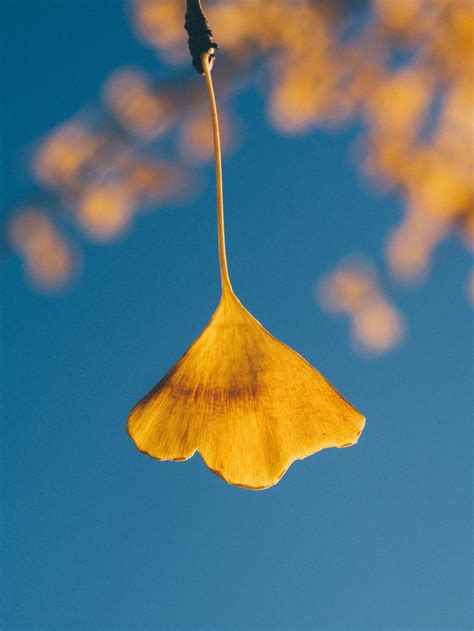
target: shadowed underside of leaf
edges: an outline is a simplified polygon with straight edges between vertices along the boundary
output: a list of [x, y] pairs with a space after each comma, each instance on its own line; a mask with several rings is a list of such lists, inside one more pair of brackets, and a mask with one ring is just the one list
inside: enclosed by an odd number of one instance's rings
[[302, 357], [268, 333], [242, 305], [231, 291], [227, 291], [203, 333], [149, 394], [136, 405], [129, 416], [127, 428], [138, 449], [160, 460], [186, 460], [198, 451], [209, 468], [229, 483], [252, 489], [263, 489], [276, 483], [294, 460], [304, 458], [326, 447], [344, 447], [356, 443], [364, 425], [364, 418]]

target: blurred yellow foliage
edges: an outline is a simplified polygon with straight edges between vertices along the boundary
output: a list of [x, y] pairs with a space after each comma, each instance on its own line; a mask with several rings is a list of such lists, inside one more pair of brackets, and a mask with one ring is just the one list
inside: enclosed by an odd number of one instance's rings
[[72, 181], [76, 179], [81, 169], [98, 151], [100, 140], [83, 126], [72, 122], [64, 125], [50, 134], [40, 145], [34, 158], [33, 167], [35, 174], [41, 183], [49, 187], [58, 188], [69, 185]]
[[119, 183], [112, 182], [99, 185], [92, 186], [85, 190], [79, 204], [78, 211], [78, 222], [90, 237], [99, 240], [108, 240], [122, 234], [129, 224], [134, 208], [134, 200], [127, 187]]
[[147, 43], [152, 43], [165, 58], [169, 62], [185, 60], [188, 52], [183, 44], [184, 38], [183, 34], [184, 28], [184, 6], [181, 2], [166, 0], [158, 2], [154, 0], [138, 0], [132, 3], [132, 19], [138, 35]]
[[357, 349], [361, 348], [362, 352], [378, 353], [382, 353], [396, 347], [403, 338], [404, 330], [403, 320], [400, 314], [396, 308], [383, 298], [379, 298], [359, 309], [354, 312], [351, 333], [354, 344]]
[[143, 205], [156, 204], [170, 197], [178, 198], [186, 194], [188, 183], [186, 176], [182, 168], [168, 162], [155, 158], [147, 158], [143, 159], [136, 159], [128, 166], [123, 175], [123, 180], [128, 189], [130, 194], [133, 195], [137, 203], [143, 208]]
[[[366, 125], [363, 166], [366, 173], [379, 182], [383, 180], [405, 198], [406, 219], [388, 242], [387, 257], [396, 277], [412, 280], [421, 277], [427, 271], [435, 246], [453, 230], [467, 230], [472, 224], [473, 203], [472, 150], [474, 146], [472, 100], [474, 86], [472, 57], [474, 37], [474, 7], [470, 0], [418, 0], [402, 1], [372, 0], [365, 25], [349, 38], [341, 38], [341, 31], [353, 20], [360, 19], [357, 11], [346, 13], [336, 4], [288, 0], [259, 4], [251, 0], [223, 0], [205, 4], [209, 19], [227, 56], [249, 61], [260, 55], [267, 55], [270, 74], [268, 98], [270, 119], [277, 128], [286, 133], [302, 133], [317, 125], [330, 125], [361, 115]], [[133, 4], [135, 25], [141, 35], [166, 59], [180, 59], [184, 45], [179, 33], [182, 16], [175, 0], [136, 0]], [[422, 231], [418, 238], [402, 239], [416, 227]], [[397, 51], [404, 51], [404, 60], [394, 65]], [[424, 219], [429, 226], [423, 232]]]
[[322, 279], [317, 288], [317, 297], [320, 302], [328, 311], [347, 314], [351, 322], [351, 338], [355, 349], [363, 353], [378, 354], [389, 350], [397, 346], [403, 338], [405, 327], [403, 318], [395, 306], [390, 303], [378, 285], [374, 271], [370, 266], [359, 261], [347, 259], [341, 263], [337, 269]]
[[67, 241], [59, 233], [42, 208], [36, 207], [22, 207], [10, 222], [8, 236], [11, 244], [23, 256], [26, 273], [36, 287], [45, 291], [49, 291], [64, 287], [71, 278], [74, 271], [74, 259], [72, 250]]
[[[362, 122], [363, 130], [356, 148], [358, 167], [376, 187], [398, 193], [403, 203], [403, 218], [384, 242], [388, 269], [395, 281], [420, 281], [429, 272], [436, 247], [449, 236], [456, 235], [462, 247], [474, 249], [473, 109], [474, 67], [472, 60], [474, 36], [474, 6], [471, 0], [370, 0], [366, 3], [320, 2], [316, 0], [278, 0], [269, 3], [252, 0], [207, 0], [205, 10], [222, 51], [214, 71], [222, 100], [229, 106], [232, 93], [243, 77], [254, 77], [253, 68], [265, 69], [257, 75], [259, 90], [265, 92], [269, 121], [278, 131], [288, 134], [305, 134], [315, 127], [328, 128], [353, 121]], [[180, 164], [173, 165], [176, 177], [158, 179], [159, 185], [154, 184], [148, 156], [136, 158], [133, 147], [159, 142], [167, 134], [172, 133], [183, 163], [207, 161], [213, 155], [209, 123], [191, 84], [161, 84], [139, 69], [120, 68], [103, 83], [103, 104], [110, 123], [97, 127], [75, 118], [52, 131], [39, 145], [33, 160], [34, 174], [41, 185], [58, 193], [61, 204], [78, 212], [70, 214], [93, 239], [109, 239], [127, 229], [134, 211], [146, 203], [156, 204], [165, 197], [179, 195], [184, 173]], [[183, 25], [183, 3], [179, 0], [130, 0], [132, 24], [136, 33], [165, 63], [190, 65]], [[230, 109], [223, 120], [224, 149], [237, 136]], [[119, 192], [110, 186], [116, 181]]]
[[153, 92], [147, 76], [139, 71], [130, 69], [120, 69], [112, 74], [106, 82], [103, 90], [105, 103], [116, 118], [129, 133], [151, 140], [155, 139], [165, 132], [170, 124], [173, 113], [170, 105], [163, 96]]

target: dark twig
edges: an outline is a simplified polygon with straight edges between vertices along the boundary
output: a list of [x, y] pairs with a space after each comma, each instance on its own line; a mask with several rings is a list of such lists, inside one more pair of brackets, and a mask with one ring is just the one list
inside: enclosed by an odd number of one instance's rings
[[187, 8], [185, 16], [185, 28], [188, 34], [188, 45], [194, 67], [199, 74], [205, 74], [200, 59], [202, 53], [209, 52], [210, 64], [212, 67], [212, 61], [218, 47], [217, 43], [213, 41], [213, 37], [205, 16], [203, 12], [200, 0], [187, 0]]

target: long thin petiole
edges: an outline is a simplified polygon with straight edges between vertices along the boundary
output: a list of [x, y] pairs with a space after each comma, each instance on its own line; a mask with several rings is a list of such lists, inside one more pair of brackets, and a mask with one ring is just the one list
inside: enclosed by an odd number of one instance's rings
[[218, 234], [219, 259], [222, 289], [223, 293], [232, 291], [227, 265], [224, 224], [223, 193], [221, 153], [220, 139], [218, 117], [209, 61], [209, 52], [204, 52], [201, 56], [201, 61], [204, 72], [209, 97], [213, 132], [216, 169], [217, 214]]

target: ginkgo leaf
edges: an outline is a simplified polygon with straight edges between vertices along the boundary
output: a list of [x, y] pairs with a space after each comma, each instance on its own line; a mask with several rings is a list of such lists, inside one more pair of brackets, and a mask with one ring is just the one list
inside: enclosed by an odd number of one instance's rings
[[128, 418], [127, 429], [138, 449], [159, 460], [186, 460], [198, 451], [209, 468], [230, 483], [252, 489], [263, 489], [275, 484], [293, 462], [327, 447], [344, 447], [356, 443], [365, 423], [364, 417], [356, 410], [301, 356], [268, 333], [262, 326], [242, 305], [232, 290], [228, 272], [225, 247], [221, 157], [217, 112], [210, 71], [210, 62], [214, 51], [205, 51], [200, 58], [209, 92], [216, 160], [218, 239], [222, 294], [219, 306], [202, 334], [148, 395], [134, 407]]
[[149, 394], [135, 406], [128, 419], [128, 431], [139, 449], [153, 457], [164, 460], [186, 460], [198, 451], [209, 468], [230, 483], [253, 489], [263, 489], [276, 483], [294, 460], [303, 458], [327, 447], [344, 447], [356, 443], [364, 425], [364, 418], [301, 356], [268, 333], [243, 306], [232, 291], [225, 291], [217, 309], [203, 333]]

